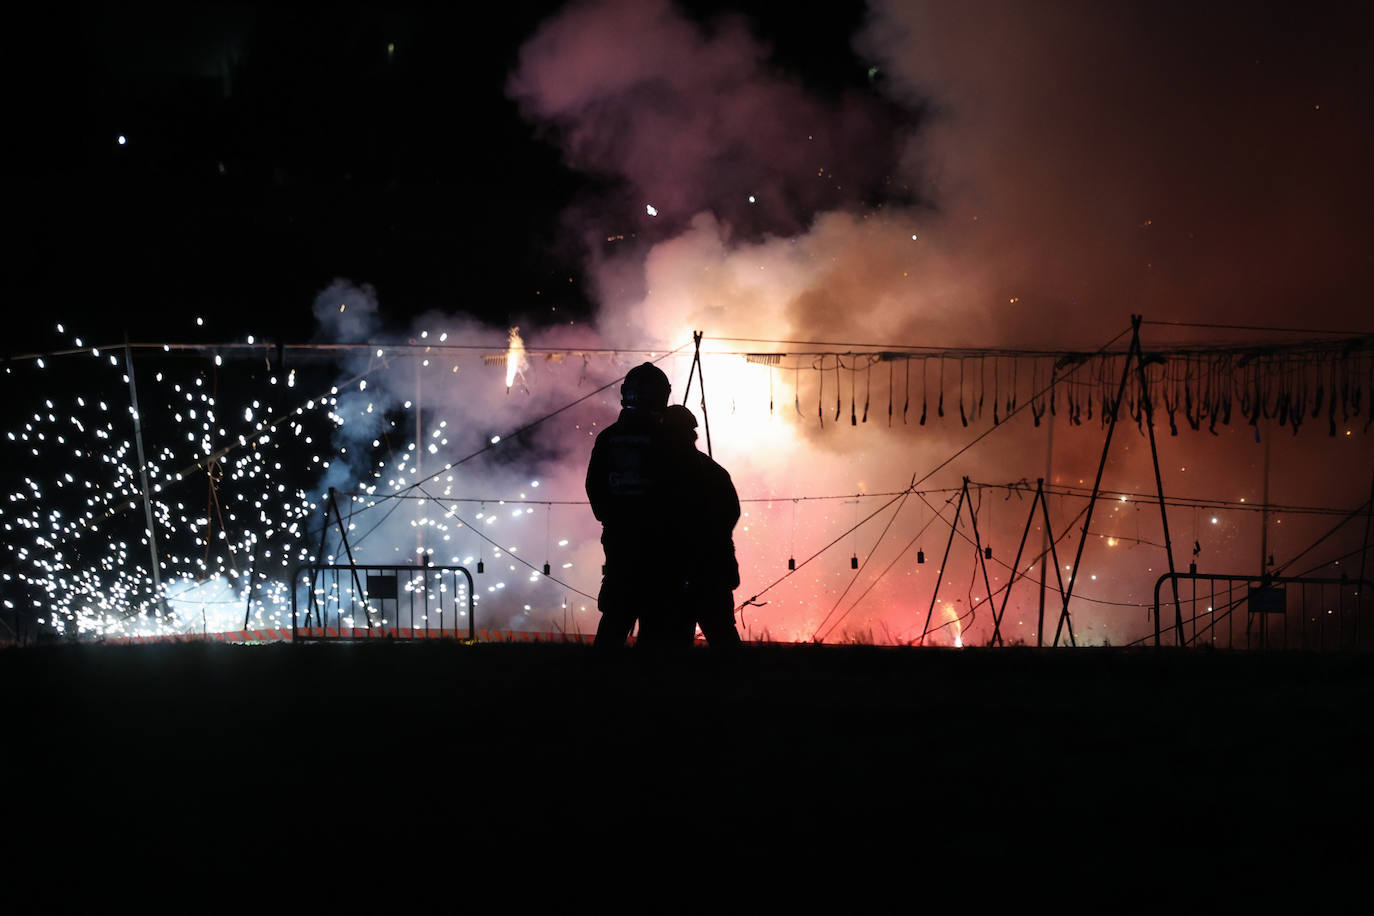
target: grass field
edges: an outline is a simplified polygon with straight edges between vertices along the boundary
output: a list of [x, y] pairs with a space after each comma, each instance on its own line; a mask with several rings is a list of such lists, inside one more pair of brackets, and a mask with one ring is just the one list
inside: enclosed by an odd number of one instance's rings
[[595, 872], [646, 852], [696, 869], [720, 862], [784, 880], [839, 879], [856, 868], [913, 881], [1022, 873], [1057, 881], [1103, 880], [1147, 888], [1201, 880], [1219, 893], [1318, 870], [1337, 879], [1362, 875], [1368, 855], [1374, 669], [1368, 656], [1154, 651], [751, 646], [732, 657], [702, 649], [662, 658], [631, 650], [606, 657], [580, 645], [389, 644], [60, 646], [0, 652], [0, 677], [15, 737], [6, 766], [15, 848], [53, 865], [65, 856], [211, 875], [253, 864], [335, 875], [362, 868], [428, 874], [435, 868], [569, 867]]

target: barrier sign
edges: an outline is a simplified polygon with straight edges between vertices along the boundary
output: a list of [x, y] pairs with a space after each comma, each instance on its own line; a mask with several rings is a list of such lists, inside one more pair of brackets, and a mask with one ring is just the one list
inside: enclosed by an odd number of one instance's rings
[[368, 597], [375, 599], [397, 599], [398, 595], [396, 575], [379, 575], [367, 574], [366, 579], [366, 588]]

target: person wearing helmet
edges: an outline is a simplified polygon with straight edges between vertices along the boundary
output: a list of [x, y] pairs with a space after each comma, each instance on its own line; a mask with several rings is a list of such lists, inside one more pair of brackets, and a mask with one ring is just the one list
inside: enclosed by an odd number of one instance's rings
[[628, 371], [620, 390], [622, 408], [616, 421], [596, 437], [588, 467], [586, 489], [594, 515], [603, 524], [602, 541], [605, 561], [598, 605], [601, 614], [594, 645], [603, 648], [622, 647], [638, 619], [641, 643], [653, 644], [662, 632], [665, 583], [662, 561], [674, 552], [664, 533], [672, 531], [668, 514], [672, 472], [661, 423], [670, 390], [669, 379], [658, 367], [646, 362]]
[[698, 624], [710, 647], [725, 648], [738, 646], [741, 640], [735, 627], [733, 593], [740, 581], [732, 534], [741, 512], [737, 493], [727, 470], [696, 448], [698, 420], [686, 406], [674, 405], [665, 409], [663, 424], [670, 453], [670, 465], [680, 469], [679, 483], [672, 502], [684, 510], [680, 513], [684, 534], [678, 567], [682, 572], [682, 587], [670, 594], [681, 600], [670, 606], [673, 645], [692, 645]]

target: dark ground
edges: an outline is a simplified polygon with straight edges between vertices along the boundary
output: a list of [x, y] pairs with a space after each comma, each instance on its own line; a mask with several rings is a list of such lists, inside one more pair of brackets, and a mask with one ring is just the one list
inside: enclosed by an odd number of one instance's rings
[[1194, 903], [1259, 894], [1289, 880], [1323, 890], [1362, 886], [1368, 855], [1374, 666], [1368, 656], [1140, 652], [1115, 649], [892, 650], [867, 647], [750, 647], [733, 659], [703, 650], [664, 659], [630, 651], [607, 659], [582, 646], [414, 644], [236, 646], [183, 645], [51, 647], [0, 652], [0, 679], [15, 737], [7, 756], [12, 852], [62, 873], [81, 874], [88, 866], [221, 877], [259, 870], [316, 882], [365, 871], [431, 889], [436, 875], [612, 875], [618, 881], [661, 869], [690, 883], [724, 870], [764, 883], [992, 890], [1005, 880], [1046, 888], [1127, 888], [1134, 904], [1186, 890]]

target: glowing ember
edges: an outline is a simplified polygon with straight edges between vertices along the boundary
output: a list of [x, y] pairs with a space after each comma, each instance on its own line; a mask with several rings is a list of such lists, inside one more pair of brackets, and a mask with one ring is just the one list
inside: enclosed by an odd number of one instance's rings
[[963, 648], [962, 633], [962, 622], [954, 604], [946, 602], [943, 606], [943, 611], [948, 621], [948, 625], [953, 635], [952, 646], [959, 648]]
[[508, 391], [513, 385], [517, 377], [522, 376], [528, 365], [523, 342], [517, 326], [509, 329], [508, 348], [506, 363], [506, 377], [505, 384]]

